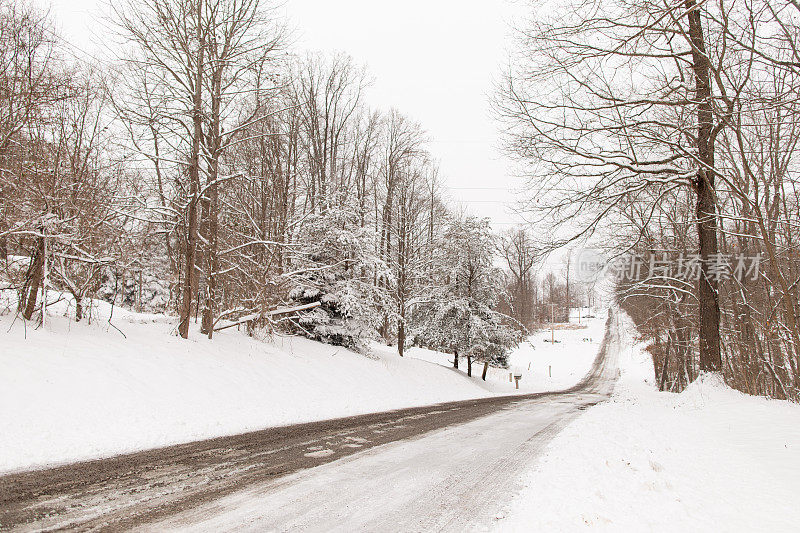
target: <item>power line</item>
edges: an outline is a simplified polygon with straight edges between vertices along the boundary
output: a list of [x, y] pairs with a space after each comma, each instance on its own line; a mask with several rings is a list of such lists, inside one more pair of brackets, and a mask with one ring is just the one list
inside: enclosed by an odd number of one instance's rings
[[500, 190], [510, 192], [517, 192], [512, 189], [507, 187], [455, 187], [445, 186], [451, 190]]
[[458, 202], [465, 203], [484, 203], [505, 204], [512, 203], [511, 201], [503, 200], [469, 200], [457, 199]]

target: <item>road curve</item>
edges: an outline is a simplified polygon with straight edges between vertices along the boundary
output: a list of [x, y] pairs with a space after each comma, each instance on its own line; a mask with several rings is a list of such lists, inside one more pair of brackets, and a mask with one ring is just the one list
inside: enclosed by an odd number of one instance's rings
[[609, 397], [617, 374], [618, 326], [615, 314], [610, 316], [601, 348], [589, 373], [577, 385], [564, 391], [468, 400], [276, 428], [102, 459], [0, 477], [0, 531], [34, 531], [64, 529], [84, 531], [134, 529], [160, 531], [172, 529], [223, 530], [428, 530], [462, 530], [495, 505], [508, 490], [517, 470], [536, 456], [556, 433], [583, 410]]

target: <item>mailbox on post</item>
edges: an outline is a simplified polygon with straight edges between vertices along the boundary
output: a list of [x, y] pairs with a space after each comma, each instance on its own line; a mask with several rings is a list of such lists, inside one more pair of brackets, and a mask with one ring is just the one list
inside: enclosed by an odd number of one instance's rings
[[518, 389], [519, 389], [519, 382], [522, 378], [522, 374], [514, 374], [515, 388]]

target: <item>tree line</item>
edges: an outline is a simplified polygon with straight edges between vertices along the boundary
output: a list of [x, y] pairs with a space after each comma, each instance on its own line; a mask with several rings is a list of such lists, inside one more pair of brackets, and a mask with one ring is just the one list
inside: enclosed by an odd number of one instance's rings
[[[562, 6], [557, 14], [540, 14], [520, 31], [518, 53], [501, 87], [497, 108], [507, 128], [508, 148], [526, 167], [533, 194], [526, 207], [539, 223], [556, 228], [545, 246], [596, 242], [600, 234], [609, 257], [637, 256], [647, 264], [683, 266], [690, 257], [699, 275], [688, 279], [664, 268], [645, 268], [615, 284], [616, 297], [650, 343], [657, 380], [663, 390], [681, 390], [702, 372], [719, 372], [730, 386], [749, 393], [800, 400], [800, 257], [797, 244], [800, 203], [795, 153], [798, 140], [798, 97], [800, 5], [792, 0], [679, 0], [649, 0], [641, 2], [578, 0]], [[733, 275], [739, 257], [758, 258], [757, 268], [749, 268], [744, 276]]]
[[[44, 319], [49, 290], [67, 294], [76, 320], [91, 319], [96, 299], [176, 316], [176, 334], [188, 338], [196, 321], [206, 337], [228, 326], [277, 329], [356, 349], [375, 336], [397, 345], [400, 356], [409, 344], [427, 346], [466, 358], [470, 374], [473, 362], [505, 365], [508, 351], [521, 340], [528, 311], [518, 292], [516, 304], [506, 288], [530, 281], [531, 249], [522, 247], [512, 254], [485, 221], [450, 207], [423, 127], [397, 110], [378, 111], [364, 101], [370, 75], [345, 54], [295, 54], [287, 47], [287, 31], [274, 6], [262, 0], [125, 0], [113, 3], [106, 59], [91, 60], [61, 40], [48, 16], [22, 1], [5, 2], [0, 12], [0, 263], [17, 297], [16, 312], [26, 320]], [[510, 264], [523, 265], [509, 274], [499, 266], [501, 249]]]

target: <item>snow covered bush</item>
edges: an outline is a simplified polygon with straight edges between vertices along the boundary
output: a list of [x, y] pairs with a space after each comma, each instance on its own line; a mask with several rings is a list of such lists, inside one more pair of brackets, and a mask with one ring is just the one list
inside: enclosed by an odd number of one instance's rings
[[415, 316], [420, 325], [416, 333], [417, 342], [423, 345], [460, 356], [467, 357], [470, 365], [473, 360], [504, 368], [508, 367], [508, 356], [510, 349], [518, 345], [522, 338], [518, 330], [503, 322], [507, 317], [473, 298], [461, 298], [449, 299], [441, 298], [421, 307], [419, 314]]
[[454, 354], [454, 363], [457, 368], [460, 355], [467, 357], [469, 375], [473, 361], [484, 362], [485, 369], [489, 364], [506, 368], [508, 362], [508, 352], [522, 341], [522, 335], [518, 329], [512, 326], [513, 319], [496, 310], [497, 305], [504, 296], [505, 281], [503, 272], [494, 266], [495, 238], [491, 232], [487, 221], [471, 217], [452, 220], [435, 261], [436, 276], [440, 278], [429, 296], [420, 299], [414, 307], [413, 319], [415, 342], [420, 345]]
[[321, 303], [318, 307], [302, 313], [297, 319], [290, 322], [295, 332], [323, 342], [355, 349], [362, 349], [366, 340], [375, 337], [377, 329], [390, 306], [387, 291], [392, 284], [391, 274], [375, 252], [375, 234], [371, 229], [360, 225], [356, 212], [345, 207], [337, 207], [309, 216], [299, 230], [295, 240], [297, 244], [291, 263], [297, 269], [292, 276], [294, 286], [288, 294], [292, 304]]
[[152, 267], [142, 271], [136, 270], [116, 269], [111, 266], [103, 270], [100, 286], [97, 291], [97, 297], [111, 303], [133, 309], [139, 307], [143, 312], [158, 313], [166, 313], [172, 296], [168, 282], [163, 279], [164, 274], [158, 275]]

